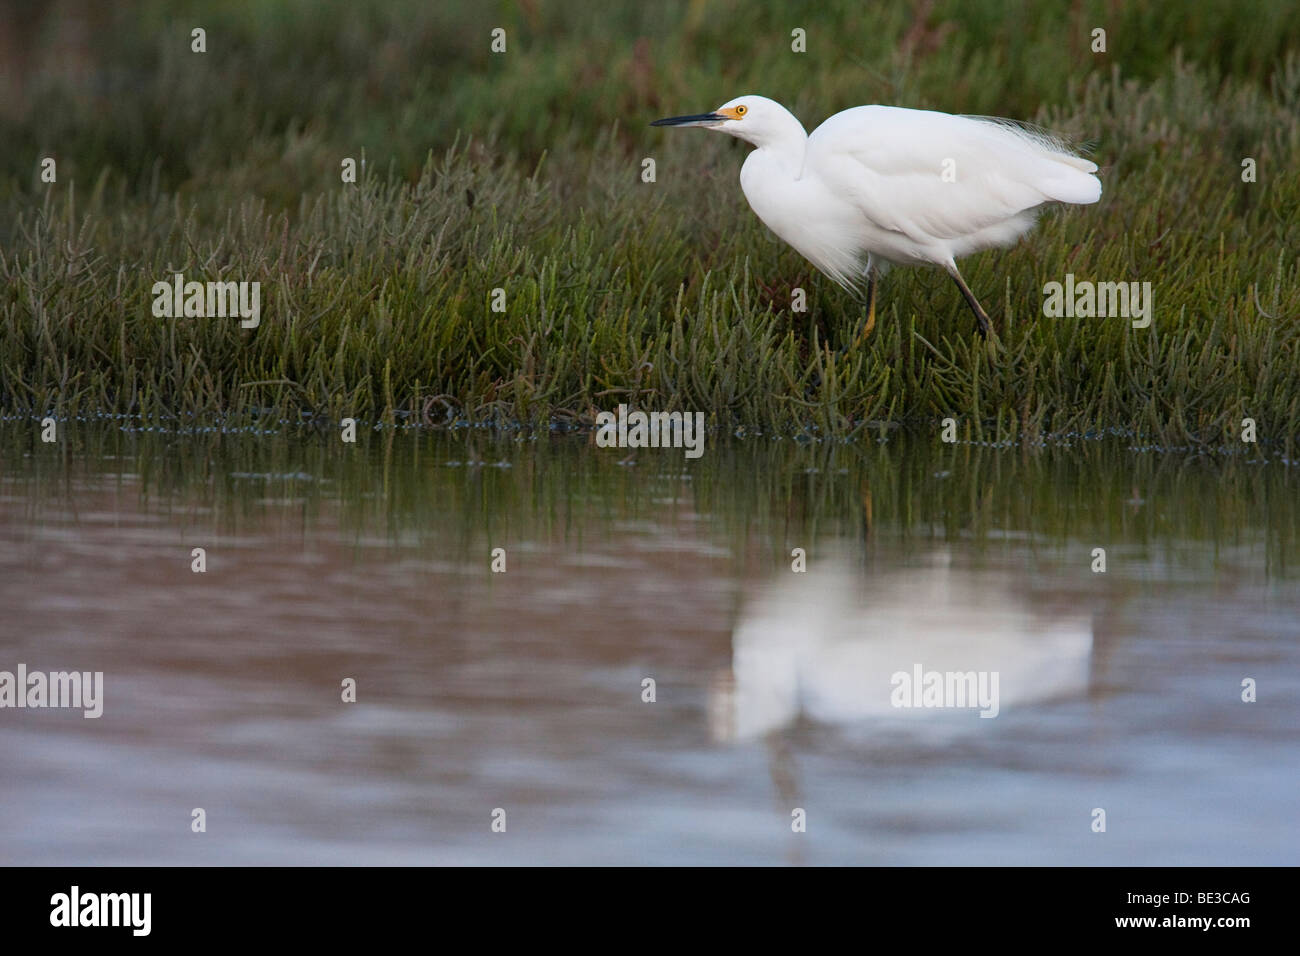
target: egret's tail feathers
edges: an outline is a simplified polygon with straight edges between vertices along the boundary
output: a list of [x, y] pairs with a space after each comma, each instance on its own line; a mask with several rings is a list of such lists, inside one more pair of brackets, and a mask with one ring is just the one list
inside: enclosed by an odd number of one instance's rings
[[[1100, 180], [1095, 176], [1088, 173], [1071, 169], [1061, 169], [1060, 173], [1037, 184], [1041, 192], [1049, 199], [1070, 204], [1089, 204], [1097, 202], [1101, 196], [1102, 188]], [[1095, 164], [1088, 164], [1095, 170]]]
[[1022, 171], [1026, 178], [1046, 199], [1075, 204], [1090, 204], [1099, 200], [1101, 193], [1101, 182], [1094, 174], [1098, 168], [1094, 162], [1077, 155], [1066, 141], [1042, 128], [999, 118], [983, 117], [967, 117], [978, 121], [1008, 144], [1016, 142], [1029, 165]]
[[1040, 126], [1007, 118], [971, 115], [965, 115], [964, 118], [976, 121], [994, 128], [1026, 145], [1034, 151], [1062, 159], [1087, 172], [1093, 172], [1097, 169], [1096, 165], [1085, 159], [1076, 155], [1075, 151], [1064, 138]]
[[1079, 170], [1089, 173], [1093, 173], [1097, 172], [1098, 168], [1097, 164], [1086, 159], [1069, 153], [1057, 154], [1057, 158]]

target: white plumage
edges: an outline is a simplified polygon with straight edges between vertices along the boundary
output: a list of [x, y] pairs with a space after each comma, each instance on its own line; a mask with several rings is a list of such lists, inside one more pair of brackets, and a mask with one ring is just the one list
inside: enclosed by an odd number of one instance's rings
[[776, 101], [749, 94], [732, 100], [711, 113], [656, 121], [655, 125], [706, 126], [754, 144], [741, 172], [741, 187], [752, 209], [769, 228], [837, 283], [856, 290], [867, 280], [869, 321], [874, 322], [874, 278], [888, 264], [942, 266], [953, 276], [984, 329], [987, 319], [957, 272], [956, 259], [985, 248], [1009, 246], [1033, 226], [1038, 208], [1047, 202], [1096, 203], [1102, 191], [1095, 164], [1071, 153], [1057, 138], [1001, 120], [882, 106], [862, 106], [834, 114], [808, 136], [799, 120]]

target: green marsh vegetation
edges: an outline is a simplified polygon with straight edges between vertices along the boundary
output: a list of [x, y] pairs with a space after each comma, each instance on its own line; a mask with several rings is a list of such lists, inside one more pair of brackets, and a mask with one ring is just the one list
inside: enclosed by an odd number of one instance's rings
[[[320, 4], [289, 0], [235, 4], [139, 2], [85, 15], [79, 43], [37, 16], [9, 50], [24, 49], [0, 124], [0, 406], [11, 416], [130, 414], [146, 421], [264, 416], [375, 421], [584, 423], [622, 401], [651, 409], [701, 410], [724, 432], [867, 436], [876, 426], [959, 420], [961, 437], [1001, 442], [1112, 429], [1168, 446], [1236, 444], [1245, 416], [1289, 458], [1300, 435], [1300, 7], [1291, 2], [1005, 4], [994, 0], [825, 4], [709, 2]], [[767, 232], [746, 206], [736, 178], [747, 147], [721, 137], [649, 129], [652, 118], [710, 108], [745, 91], [783, 101], [811, 128], [836, 110], [872, 102], [1030, 120], [1091, 146], [1105, 189], [1100, 204], [1050, 212], [1018, 247], [963, 260], [963, 275], [993, 316], [997, 337], [982, 344], [953, 284], [936, 271], [893, 270], [882, 283], [878, 328], [862, 349], [835, 354], [858, 320], [860, 306]], [[260, 281], [261, 326], [242, 330], [237, 319], [155, 319], [151, 286], [180, 271], [187, 281]], [[1155, 320], [1144, 330], [1121, 318], [1044, 318], [1043, 286], [1070, 273], [1080, 280], [1152, 283]], [[340, 181], [345, 158], [365, 159], [355, 185]], [[790, 30], [806, 29], [808, 53], [791, 53]], [[792, 288], [808, 290], [808, 312], [790, 311]], [[206, 29], [207, 54], [190, 52], [193, 27]], [[57, 183], [40, 182], [40, 161], [57, 160]], [[489, 52], [493, 28], [506, 29], [507, 52]], [[492, 289], [505, 289], [506, 312], [490, 311]], [[656, 183], [640, 180], [645, 157], [656, 160]], [[1091, 52], [1096, 27], [1106, 29], [1106, 53]], [[1256, 182], [1242, 182], [1243, 159], [1256, 160]]]

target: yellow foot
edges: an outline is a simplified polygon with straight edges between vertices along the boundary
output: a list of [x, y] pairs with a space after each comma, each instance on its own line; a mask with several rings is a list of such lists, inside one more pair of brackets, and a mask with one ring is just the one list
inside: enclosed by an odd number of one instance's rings
[[874, 297], [869, 307], [866, 322], [862, 329], [854, 341], [853, 347], [857, 349], [869, 337], [874, 328], [876, 319]]

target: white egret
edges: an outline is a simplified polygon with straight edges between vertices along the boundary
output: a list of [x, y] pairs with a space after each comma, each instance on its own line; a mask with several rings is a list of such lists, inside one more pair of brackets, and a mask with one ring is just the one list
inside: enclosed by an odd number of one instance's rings
[[1057, 138], [1001, 120], [875, 105], [856, 107], [833, 115], [809, 135], [797, 118], [780, 104], [760, 95], [735, 97], [712, 112], [657, 120], [651, 125], [703, 127], [726, 133], [756, 146], [743, 165], [740, 182], [747, 201], [763, 223], [831, 279], [857, 295], [865, 282], [866, 320], [859, 340], [875, 327], [876, 277], [891, 264], [941, 266], [951, 275], [976, 318], [981, 336], [989, 333], [989, 318], [957, 270], [956, 259], [983, 249], [1010, 246], [1033, 226], [1039, 206], [1049, 202], [1084, 204], [1096, 202], [1102, 194], [1094, 163], [1073, 154]]

